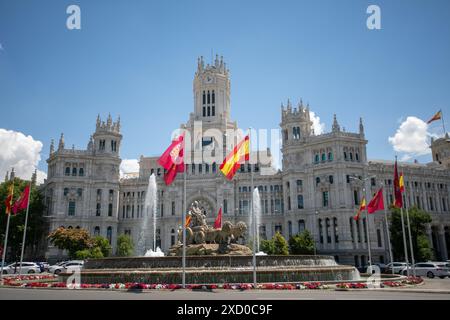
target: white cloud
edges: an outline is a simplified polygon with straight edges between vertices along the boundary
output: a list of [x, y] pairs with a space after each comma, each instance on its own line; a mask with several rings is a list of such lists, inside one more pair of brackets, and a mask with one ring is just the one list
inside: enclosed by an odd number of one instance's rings
[[139, 171], [139, 163], [137, 159], [123, 159], [120, 166], [120, 177], [123, 177], [128, 174], [134, 173], [138, 173]]
[[316, 115], [314, 111], [310, 111], [310, 118], [313, 123], [314, 134], [317, 135], [318, 135], [322, 134], [325, 130], [325, 124], [320, 122], [320, 117]]
[[388, 138], [389, 143], [393, 146], [393, 149], [397, 152], [404, 153], [401, 159], [405, 161], [410, 159], [415, 156], [419, 156], [432, 153], [429, 147], [428, 139], [435, 134], [433, 134], [428, 131], [428, 125], [422, 120], [413, 116], [408, 116], [400, 125], [394, 136]]
[[[17, 177], [28, 180], [30, 179], [36, 167], [41, 159], [40, 153], [43, 146], [42, 142], [34, 140], [32, 136], [25, 136], [23, 133], [10, 130], [0, 129], [0, 181], [4, 181], [5, 174], [13, 168]], [[38, 184], [42, 183], [47, 176], [45, 172], [38, 170], [37, 173], [37, 182]]]

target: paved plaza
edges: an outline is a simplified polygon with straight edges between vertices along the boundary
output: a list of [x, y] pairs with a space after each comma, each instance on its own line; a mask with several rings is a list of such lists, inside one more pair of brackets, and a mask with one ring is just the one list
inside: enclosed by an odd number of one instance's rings
[[151, 290], [142, 292], [130, 291], [86, 290], [46, 289], [6, 288], [0, 288], [0, 300], [4, 300], [8, 299], [15, 300], [111, 300], [115, 299], [126, 300], [371, 300], [450, 300], [450, 278], [444, 279], [426, 279], [424, 284], [416, 287], [380, 289], [368, 290], [360, 289], [345, 291], [323, 290], [249, 290], [245, 291], [231, 290], [214, 290], [210, 292], [183, 290], [167, 291], [169, 290]]

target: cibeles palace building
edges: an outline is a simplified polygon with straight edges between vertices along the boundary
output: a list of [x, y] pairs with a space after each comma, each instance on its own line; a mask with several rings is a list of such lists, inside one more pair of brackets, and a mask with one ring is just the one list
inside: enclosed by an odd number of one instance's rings
[[[356, 222], [353, 218], [362, 199], [364, 183], [369, 198], [382, 184], [387, 192], [385, 203], [393, 203], [393, 161], [368, 160], [367, 155], [367, 143], [361, 119], [358, 132], [345, 132], [334, 115], [331, 131], [320, 135], [314, 135], [308, 107], [300, 103], [294, 107], [289, 101], [280, 111], [282, 169], [269, 173], [263, 171], [268, 168], [258, 164], [243, 164], [231, 182], [219, 171], [219, 163], [200, 162], [187, 165], [187, 205], [197, 201], [205, 209], [209, 222], [213, 222], [221, 206], [225, 220], [248, 222], [251, 196], [251, 170], [253, 170], [254, 186], [259, 188], [262, 212], [259, 229], [261, 238], [270, 238], [279, 230], [286, 238], [307, 229], [314, 235], [318, 253], [333, 255], [341, 263], [364, 265], [367, 261], [367, 242], [370, 238], [374, 262], [387, 262], [389, 258], [384, 213], [379, 212]], [[97, 118], [95, 130], [84, 150], [67, 148], [62, 135], [57, 146], [52, 143], [48, 163], [48, 176], [45, 185], [50, 231], [61, 226], [68, 228], [86, 228], [92, 233], [107, 237], [115, 250], [118, 234], [130, 234], [137, 249], [144, 213], [144, 203], [149, 177], [153, 172], [156, 176], [158, 188], [157, 243], [165, 252], [177, 241], [177, 232], [180, 225], [183, 205], [183, 174], [179, 175], [173, 184], [166, 186], [163, 180], [164, 170], [157, 163], [159, 154], [149, 157], [140, 156], [140, 172], [120, 178], [119, 172], [121, 139], [121, 120], [113, 121], [109, 115], [106, 121]], [[405, 201], [409, 206], [415, 205], [429, 212], [433, 220], [427, 230], [430, 241], [439, 259], [448, 259], [450, 247], [450, 144], [448, 136], [432, 141], [433, 162], [425, 164], [411, 163], [400, 163], [400, 169], [404, 172], [406, 188]], [[187, 122], [180, 126], [190, 132], [193, 145], [200, 143], [204, 148], [222, 148], [224, 155], [230, 151], [226, 141], [226, 131], [237, 129], [237, 123], [231, 119], [229, 72], [223, 60], [216, 57], [212, 65], [205, 65], [203, 58], [199, 59], [193, 82], [194, 108]], [[203, 134], [215, 128], [224, 134], [222, 143], [206, 134], [198, 141], [193, 133], [195, 124], [201, 122]], [[47, 253], [49, 260], [64, 254], [49, 244]], [[169, 143], [170, 137], [159, 137]], [[146, 246], [151, 249], [151, 242], [149, 238]], [[365, 232], [369, 222], [369, 235]]]

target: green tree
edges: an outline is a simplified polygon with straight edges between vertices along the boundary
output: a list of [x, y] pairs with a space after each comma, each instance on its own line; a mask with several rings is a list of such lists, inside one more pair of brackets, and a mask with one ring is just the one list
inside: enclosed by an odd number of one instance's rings
[[288, 244], [285, 238], [278, 232], [274, 235], [273, 239], [274, 247], [274, 253], [272, 254], [279, 255], [289, 255]]
[[293, 236], [289, 239], [289, 250], [290, 254], [310, 255], [314, 253], [314, 241], [309, 231], [307, 230], [306, 230], [301, 233]]
[[122, 234], [118, 236], [117, 241], [117, 256], [121, 256], [123, 257], [132, 255], [134, 250], [134, 245], [132, 240], [130, 236], [125, 234]]
[[100, 250], [102, 254], [102, 257], [107, 257], [111, 254], [112, 248], [108, 240], [105, 238], [101, 236], [96, 236], [93, 240], [93, 244], [94, 248], [98, 247]]
[[[44, 218], [45, 206], [43, 201], [44, 197], [40, 189], [33, 183], [31, 187], [29, 211], [27, 228], [27, 232], [25, 248], [26, 259], [39, 259], [43, 254], [42, 248], [46, 242], [45, 233], [46, 235], [46, 222]], [[8, 251], [7, 260], [12, 261], [18, 261], [20, 257], [25, 223], [26, 210], [18, 212], [16, 215], [11, 215], [8, 240]], [[14, 180], [0, 183], [0, 246], [4, 246], [7, 219], [5, 212], [5, 205], [4, 200], [6, 199], [9, 185], [12, 183], [14, 184], [14, 194], [13, 201], [17, 201], [25, 187], [31, 182], [17, 178], [12, 179]]]
[[274, 242], [272, 239], [267, 239], [269, 240], [261, 240], [260, 245], [260, 250], [269, 255], [273, 255], [275, 251]]
[[[408, 209], [411, 230], [411, 234], [415, 259], [417, 261], [425, 261], [433, 258], [433, 253], [426, 235], [426, 224], [431, 223], [432, 220], [430, 214], [416, 207], [413, 207]], [[400, 209], [396, 208], [391, 208], [391, 221], [390, 230], [393, 253], [396, 260], [404, 261], [404, 248], [403, 235], [401, 223], [401, 216]], [[407, 243], [408, 254], [410, 255], [409, 235], [408, 232], [406, 214], [405, 210], [403, 210], [405, 228]]]
[[48, 237], [53, 244], [60, 249], [67, 250], [70, 258], [76, 258], [76, 251], [88, 250], [94, 247], [94, 240], [90, 236], [86, 229], [68, 229], [61, 227], [52, 232]]

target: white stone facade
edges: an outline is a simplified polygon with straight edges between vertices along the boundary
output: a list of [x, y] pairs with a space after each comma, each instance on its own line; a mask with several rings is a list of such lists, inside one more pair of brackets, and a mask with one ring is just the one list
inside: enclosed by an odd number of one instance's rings
[[[366, 217], [357, 222], [353, 218], [363, 196], [363, 184], [358, 180], [349, 177], [354, 176], [364, 179], [368, 197], [382, 185], [386, 185], [388, 198], [392, 196], [393, 161], [372, 161], [367, 158], [365, 134], [362, 119], [357, 133], [344, 132], [335, 116], [331, 132], [319, 135], [314, 135], [308, 107], [301, 102], [295, 108], [289, 102], [281, 107], [282, 169], [270, 175], [261, 175], [262, 165], [243, 165], [232, 181], [228, 181], [219, 170], [221, 159], [212, 164], [202, 160], [197, 149], [188, 151], [195, 164], [187, 164], [187, 205], [196, 200], [205, 208], [209, 223], [213, 222], [220, 207], [222, 207], [225, 220], [248, 222], [251, 191], [251, 176], [249, 169], [254, 169], [254, 186], [259, 188], [262, 203], [261, 238], [270, 238], [279, 230], [286, 238], [305, 229], [310, 229], [315, 238], [318, 252], [335, 256], [340, 263], [360, 265], [367, 262]], [[134, 178], [119, 179], [120, 121], [114, 122], [109, 117], [106, 123], [97, 120], [96, 130], [86, 150], [65, 149], [63, 137], [57, 151], [52, 148], [48, 162], [48, 177], [45, 188], [51, 230], [60, 226], [87, 228], [92, 233], [98, 233], [110, 239], [115, 250], [117, 234], [126, 233], [131, 234], [136, 248], [143, 219], [145, 194], [150, 174], [156, 173], [158, 188], [157, 243], [166, 252], [175, 243], [183, 209], [183, 174], [179, 174], [173, 185], [165, 186], [163, 179], [164, 170], [157, 164], [158, 156], [140, 158], [140, 173]], [[203, 58], [199, 59], [193, 83], [194, 112], [190, 114], [188, 122], [180, 127], [189, 131], [194, 148], [199, 143], [224, 156], [229, 152], [226, 130], [237, 130], [237, 122], [230, 120], [230, 87], [229, 72], [223, 60], [216, 57], [214, 64], [205, 66]], [[439, 258], [448, 259], [450, 216], [450, 175], [444, 155], [449, 155], [449, 142], [443, 138], [433, 142], [438, 144], [441, 163], [419, 164], [399, 164], [405, 175], [407, 203], [419, 206], [432, 214], [433, 221], [429, 228], [429, 236]], [[388, 261], [384, 214], [380, 212], [369, 216], [369, 235], [374, 262]], [[201, 122], [204, 140], [198, 140], [193, 128]], [[54, 256], [62, 253], [49, 246], [48, 255]], [[219, 137], [214, 135], [214, 130], [219, 131]], [[80, 167], [84, 172], [80, 177]], [[77, 173], [73, 175], [73, 167]]]

